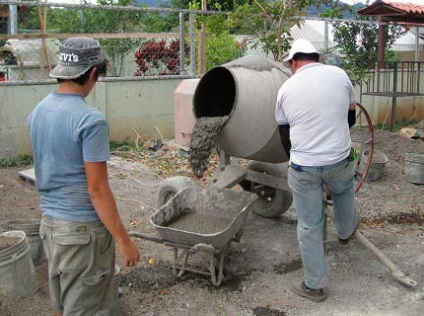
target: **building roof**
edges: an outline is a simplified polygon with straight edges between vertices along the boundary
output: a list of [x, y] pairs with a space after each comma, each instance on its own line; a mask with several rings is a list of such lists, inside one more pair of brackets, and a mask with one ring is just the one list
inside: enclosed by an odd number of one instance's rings
[[378, 16], [382, 17], [383, 21], [387, 21], [403, 23], [408, 23], [412, 24], [416, 23], [420, 24], [424, 24], [424, 2], [421, 4], [407, 2], [403, 2], [392, 0], [377, 0], [372, 4], [364, 8], [357, 11], [359, 14], [363, 15]]

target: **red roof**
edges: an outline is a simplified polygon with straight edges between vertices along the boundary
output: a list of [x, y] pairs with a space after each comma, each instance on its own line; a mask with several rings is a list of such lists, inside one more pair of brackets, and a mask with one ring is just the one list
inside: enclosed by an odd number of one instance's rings
[[399, 2], [393, 1], [383, 0], [385, 1], [380, 1], [386, 3], [392, 7], [403, 11], [410, 14], [424, 14], [424, 3], [421, 5], [414, 3]]
[[372, 4], [362, 9], [358, 10], [358, 13], [363, 15], [380, 16], [385, 17], [385, 20], [400, 22], [411, 22], [424, 23], [424, 0], [423, 5], [414, 3], [400, 2], [393, 0], [377, 0]]

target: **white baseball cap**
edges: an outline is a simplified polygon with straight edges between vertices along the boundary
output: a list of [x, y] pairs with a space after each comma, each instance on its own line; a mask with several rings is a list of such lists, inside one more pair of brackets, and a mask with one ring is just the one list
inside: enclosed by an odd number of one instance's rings
[[316, 53], [320, 55], [320, 54], [312, 43], [305, 39], [301, 38], [294, 41], [292, 46], [287, 57], [283, 59], [283, 65], [288, 68], [290, 68], [290, 64], [289, 63], [296, 53], [302, 53], [309, 54]]

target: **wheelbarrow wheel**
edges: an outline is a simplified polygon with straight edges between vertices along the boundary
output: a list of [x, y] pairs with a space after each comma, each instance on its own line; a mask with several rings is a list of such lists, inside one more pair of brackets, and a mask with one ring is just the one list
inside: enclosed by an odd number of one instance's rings
[[158, 190], [156, 194], [156, 206], [158, 210], [160, 208], [181, 190], [188, 187], [192, 187], [198, 185], [191, 178], [182, 176], [178, 176], [170, 178], [163, 181], [160, 185]]
[[[293, 200], [291, 192], [285, 191], [261, 184], [246, 180], [242, 180], [239, 185], [245, 190], [257, 194], [258, 198], [252, 205], [252, 212], [258, 215], [271, 218], [280, 216], [288, 210], [291, 205]], [[277, 177], [287, 179], [287, 168], [282, 164], [275, 164], [252, 161], [245, 167], [250, 170]]]

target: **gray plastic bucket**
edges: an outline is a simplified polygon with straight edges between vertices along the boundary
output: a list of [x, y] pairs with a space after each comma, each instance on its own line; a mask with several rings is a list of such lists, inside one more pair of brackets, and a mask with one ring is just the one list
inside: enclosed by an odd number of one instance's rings
[[1, 240], [10, 239], [10, 240], [17, 239], [18, 241], [10, 246], [0, 249], [0, 296], [17, 297], [28, 297], [35, 293], [38, 288], [37, 286], [35, 270], [33, 263], [29, 254], [29, 245], [24, 231], [9, 231], [0, 234]]
[[405, 158], [405, 167], [404, 169], [406, 181], [415, 184], [424, 184], [424, 154], [412, 153], [406, 153]]
[[[387, 156], [382, 152], [374, 149], [372, 162], [368, 173], [366, 179], [367, 182], [371, 182], [379, 180], [383, 174], [384, 168], [388, 160]], [[369, 149], [365, 149], [361, 154], [360, 159], [360, 161], [358, 169], [360, 170], [364, 170], [368, 162], [369, 153]]]
[[366, 148], [366, 141], [369, 140], [369, 136], [365, 135], [355, 135], [351, 137], [352, 147], [354, 147], [357, 151], [358, 155], [360, 155]]
[[0, 222], [0, 232], [4, 232], [16, 230], [23, 231], [25, 232], [30, 249], [30, 255], [32, 259], [35, 266], [36, 266], [44, 262], [45, 257], [44, 252], [42, 241], [39, 235], [39, 229], [41, 220], [37, 219], [18, 219], [16, 220], [8, 220]]

